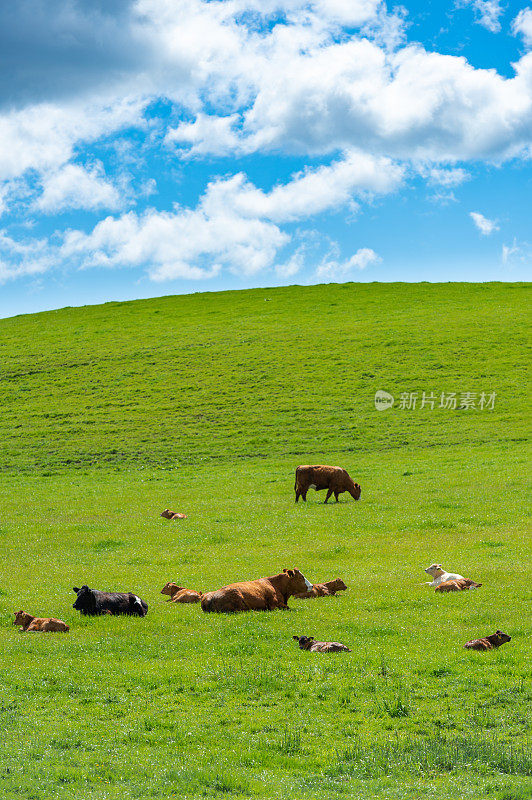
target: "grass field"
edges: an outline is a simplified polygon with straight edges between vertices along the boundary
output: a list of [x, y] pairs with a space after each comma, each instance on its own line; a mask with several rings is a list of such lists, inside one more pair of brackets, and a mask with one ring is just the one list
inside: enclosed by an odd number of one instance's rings
[[[1, 646], [0, 719], [2, 730], [1, 797], [31, 799], [143, 800], [147, 798], [262, 798], [270, 800], [344, 798], [529, 800], [532, 795], [530, 534], [526, 524], [529, 388], [525, 380], [528, 287], [515, 284], [350, 284], [197, 295], [57, 311], [0, 321], [2, 379], [0, 522], [3, 567], [0, 571]], [[168, 579], [203, 591], [240, 579], [271, 574], [296, 565], [313, 583], [342, 576], [350, 590], [334, 598], [289, 602], [291, 611], [228, 616], [203, 615], [198, 606], [172, 606], [159, 592]], [[293, 503], [294, 468], [298, 463], [341, 463], [362, 486], [362, 499], [323, 506], [324, 493], [309, 492], [307, 505]], [[150, 603], [147, 618], [81, 618], [72, 608], [72, 586], [84, 583], [107, 590], [134, 590]], [[431, 393], [497, 392], [494, 410], [400, 409], [401, 392]], [[479, 591], [439, 596], [425, 585], [423, 567], [434, 561], [484, 583]], [[12, 612], [21, 607], [35, 614], [58, 616], [72, 625], [69, 635], [22, 635], [12, 625]], [[353, 652], [331, 656], [300, 652], [291, 637], [296, 633], [346, 642]], [[465, 652], [463, 642], [500, 628], [513, 639], [497, 652]], [[378, 388], [397, 397], [392, 410], [376, 412], [373, 399]], [[190, 516], [171, 524], [157, 516], [167, 506]]]

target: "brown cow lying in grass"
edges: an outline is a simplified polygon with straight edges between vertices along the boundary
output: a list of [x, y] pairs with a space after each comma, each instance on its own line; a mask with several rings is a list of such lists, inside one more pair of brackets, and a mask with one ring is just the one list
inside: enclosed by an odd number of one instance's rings
[[202, 593], [197, 591], [188, 589], [177, 585], [176, 583], [168, 582], [161, 591], [161, 594], [170, 595], [168, 602], [179, 603], [197, 603], [201, 601]]
[[256, 580], [233, 583], [213, 592], [204, 593], [201, 600], [201, 607], [204, 612], [215, 612], [232, 613], [237, 611], [287, 609], [288, 597], [311, 590], [312, 585], [298, 569], [284, 569], [282, 573], [269, 577], [261, 578]]
[[181, 519], [186, 519], [187, 515], [177, 512], [173, 512], [168, 509], [166, 509], [159, 515], [166, 519], [172, 520]]
[[21, 632], [69, 632], [69, 625], [59, 619], [51, 618], [37, 618], [22, 610], [15, 612], [15, 619], [13, 624], [21, 627]]
[[300, 495], [305, 502], [308, 488], [314, 488], [317, 492], [327, 488], [327, 494], [324, 502], [326, 503], [334, 492], [336, 503], [340, 493], [349, 492], [354, 499], [359, 500], [361, 493], [361, 488], [359, 484], [354, 482], [345, 469], [336, 466], [318, 465], [301, 465], [296, 468], [295, 477], [295, 502], [297, 503]]
[[470, 579], [461, 578], [463, 579], [449, 580], [444, 582], [435, 587], [435, 592], [455, 592], [479, 588], [483, 585], [475, 582]]
[[301, 636], [303, 637], [293, 636], [294, 640], [298, 641], [300, 649], [312, 652], [343, 652], [341, 651], [352, 652], [347, 646], [337, 642], [324, 642], [316, 641], [313, 637]]
[[463, 648], [476, 650], [485, 651], [498, 648], [503, 644], [511, 641], [511, 637], [498, 629], [496, 633], [479, 639], [470, 641], [465, 644]]
[[295, 595], [296, 598], [301, 599], [308, 599], [327, 596], [335, 596], [336, 592], [341, 591], [345, 591], [347, 588], [346, 584], [339, 578], [320, 584], [314, 584], [311, 589], [307, 592]]

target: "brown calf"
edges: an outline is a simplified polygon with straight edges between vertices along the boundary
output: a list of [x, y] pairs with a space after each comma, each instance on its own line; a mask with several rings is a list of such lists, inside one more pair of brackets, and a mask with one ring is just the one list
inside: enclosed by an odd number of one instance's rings
[[166, 519], [172, 520], [181, 519], [185, 519], [188, 517], [184, 513], [174, 512], [170, 511], [169, 509], [165, 509], [160, 515], [162, 517]]
[[511, 641], [511, 637], [498, 629], [496, 633], [485, 637], [467, 642], [464, 646], [464, 648], [477, 650], [481, 651], [485, 651], [498, 648], [503, 644]]
[[303, 637], [293, 636], [294, 640], [298, 641], [300, 649], [312, 652], [343, 652], [341, 651], [352, 652], [347, 646], [337, 642], [324, 642], [316, 641], [313, 637], [301, 636]]
[[69, 625], [59, 619], [51, 618], [37, 618], [21, 610], [15, 613], [15, 619], [13, 624], [19, 626], [23, 632], [69, 632]]
[[336, 503], [340, 494], [347, 491], [356, 500], [360, 499], [361, 489], [359, 484], [354, 482], [345, 469], [336, 466], [318, 465], [301, 465], [296, 468], [295, 477], [295, 502], [297, 503], [300, 495], [305, 502], [308, 488], [314, 488], [317, 492], [327, 488], [327, 494], [324, 502], [326, 503], [334, 492]]
[[200, 602], [203, 593], [193, 590], [187, 589], [172, 582], [168, 582], [161, 591], [161, 594], [170, 595], [168, 602], [179, 603], [196, 603]]
[[339, 578], [325, 583], [313, 585], [310, 591], [295, 595], [299, 599], [308, 599], [327, 596], [335, 596], [336, 592], [341, 591], [345, 591], [347, 588], [346, 584]]
[[470, 579], [461, 578], [456, 580], [449, 580], [442, 583], [435, 587], [435, 592], [454, 592], [480, 588], [483, 584], [477, 583]]

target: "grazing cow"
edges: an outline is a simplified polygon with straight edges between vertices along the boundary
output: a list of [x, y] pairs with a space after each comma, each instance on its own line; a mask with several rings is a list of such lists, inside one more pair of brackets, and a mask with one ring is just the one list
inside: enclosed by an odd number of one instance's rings
[[449, 580], [442, 583], [435, 587], [435, 592], [455, 592], [479, 588], [483, 585], [468, 579], [456, 579], [454, 580]]
[[432, 587], [437, 587], [442, 583], [453, 580], [465, 580], [462, 575], [445, 572], [440, 564], [433, 564], [424, 571], [433, 578], [432, 582], [425, 582]]
[[302, 636], [303, 637], [293, 636], [294, 640], [298, 641], [300, 649], [312, 652], [343, 652], [341, 651], [350, 652], [352, 651], [346, 646], [337, 642], [324, 642], [316, 641], [314, 637]]
[[173, 512], [166, 508], [160, 515], [162, 517], [169, 520], [184, 519], [188, 518], [186, 514], [177, 512]]
[[204, 612], [217, 612], [230, 613], [239, 611], [260, 610], [287, 609], [287, 601], [290, 596], [310, 590], [312, 585], [298, 569], [284, 569], [282, 573], [269, 577], [227, 585], [216, 591], [203, 594], [201, 601], [201, 607]]
[[339, 494], [348, 491], [355, 500], [359, 500], [361, 493], [361, 488], [359, 484], [354, 482], [345, 469], [336, 466], [318, 465], [301, 465], [296, 468], [295, 477], [295, 502], [297, 503], [300, 495], [305, 502], [308, 488], [314, 488], [317, 492], [327, 488], [327, 494], [324, 502], [326, 503], [333, 492], [337, 503]]
[[22, 610], [15, 612], [15, 618], [13, 624], [21, 627], [21, 632], [67, 632], [70, 630], [69, 625], [61, 620], [53, 618], [37, 618]]
[[346, 584], [339, 578], [322, 584], [314, 584], [309, 592], [294, 595], [297, 599], [308, 599], [327, 596], [335, 596], [336, 592], [341, 591], [345, 591], [347, 588]]
[[78, 596], [72, 608], [80, 611], [82, 615], [99, 615], [103, 614], [120, 615], [122, 614], [143, 617], [147, 615], [148, 611], [148, 607], [147, 603], [135, 594], [131, 593], [113, 592], [103, 592], [98, 590], [90, 589], [86, 584], [79, 588], [74, 586], [73, 590]]
[[496, 633], [479, 639], [468, 641], [463, 647], [467, 649], [472, 649], [481, 651], [485, 651], [498, 648], [503, 644], [511, 641], [511, 637], [498, 629]]
[[203, 593], [193, 590], [187, 589], [172, 582], [168, 582], [161, 591], [161, 594], [170, 595], [168, 602], [179, 603], [196, 603], [200, 602]]

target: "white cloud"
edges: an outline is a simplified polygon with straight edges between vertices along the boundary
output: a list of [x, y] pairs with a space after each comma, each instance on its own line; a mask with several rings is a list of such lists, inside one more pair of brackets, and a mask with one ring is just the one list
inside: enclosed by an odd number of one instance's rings
[[528, 47], [532, 47], [532, 10], [529, 6], [520, 11], [512, 23], [512, 30], [515, 35], [521, 34], [525, 43]]
[[[196, 209], [177, 208], [172, 212], [149, 211], [139, 216], [131, 212], [118, 218], [109, 217], [98, 224], [89, 235], [73, 230], [67, 234], [62, 250], [63, 258], [78, 257], [83, 265], [134, 266], [149, 264], [149, 274], [155, 280], [210, 277], [224, 267], [239, 274], [251, 275], [274, 266], [278, 251], [291, 241], [291, 236], [278, 226], [347, 204], [354, 193], [366, 192], [389, 192], [396, 188], [403, 176], [403, 170], [386, 159], [377, 159], [358, 153], [349, 153], [341, 161], [296, 175], [287, 184], [275, 186], [268, 194], [257, 188], [241, 173], [211, 182]], [[302, 267], [302, 249], [277, 268], [280, 273], [285, 275], [294, 274]], [[352, 257], [348, 269], [365, 267], [374, 256], [373, 251], [362, 250]]]
[[428, 180], [430, 184], [448, 188], [455, 187], [468, 180], [471, 176], [462, 168], [452, 168], [428, 167], [424, 166], [419, 168], [419, 172], [421, 176]]
[[96, 163], [92, 167], [86, 168], [77, 164], [69, 164], [54, 172], [45, 175], [43, 182], [43, 191], [34, 204], [36, 209], [45, 213], [55, 213], [67, 209], [97, 209], [101, 208], [114, 209], [118, 208], [120, 204], [120, 197], [116, 187], [105, 179], [102, 166]]
[[202, 155], [207, 153], [216, 155], [229, 153], [239, 148], [238, 138], [233, 129], [239, 118], [239, 114], [234, 114], [224, 117], [211, 116], [200, 113], [193, 122], [181, 122], [177, 128], [169, 128], [165, 138], [166, 144], [190, 144], [189, 148], [184, 154], [188, 156]]
[[514, 238], [512, 245], [502, 245], [502, 252], [501, 256], [502, 262], [505, 266], [510, 260], [511, 262], [512, 257], [521, 253], [521, 247], [517, 245], [516, 239]]
[[369, 193], [384, 194], [395, 190], [401, 183], [405, 169], [384, 158], [378, 158], [352, 151], [345, 154], [343, 159], [326, 166], [306, 170], [294, 176], [288, 183], [275, 186], [268, 194], [248, 182], [242, 172], [230, 179], [210, 184], [203, 206], [210, 211], [219, 208], [230, 208], [243, 217], [255, 216], [282, 223], [304, 218], [345, 205], [354, 196], [359, 196]]
[[487, 218], [480, 213], [471, 211], [469, 215], [473, 221], [475, 225], [482, 235], [489, 235], [495, 231], [500, 229], [495, 220], [491, 220]]
[[80, 142], [93, 142], [102, 137], [114, 133], [121, 128], [141, 123], [139, 115], [146, 102], [145, 98], [113, 98], [112, 102], [103, 99], [89, 103], [72, 103], [65, 105], [42, 104], [31, 106], [19, 111], [12, 111], [0, 116], [0, 180], [8, 180], [21, 175], [30, 170], [41, 172], [57, 169], [67, 163], [73, 156], [76, 145]]
[[88, 236], [78, 231], [68, 231], [62, 250], [63, 259], [78, 257], [82, 266], [147, 266], [150, 277], [157, 281], [179, 279], [200, 279], [212, 277], [225, 267], [239, 274], [251, 275], [272, 266], [279, 248], [288, 243], [289, 237], [271, 223], [256, 219], [247, 219], [228, 213], [207, 214], [201, 204], [196, 210], [177, 209], [173, 212], [160, 212], [150, 210], [140, 216], [132, 212], [115, 219], [109, 217], [101, 221]]
[[18, 242], [0, 230], [0, 283], [26, 276], [43, 273], [51, 269], [54, 264], [54, 258], [47, 239], [35, 239], [24, 242]]
[[472, 7], [475, 13], [475, 21], [490, 31], [496, 33], [500, 31], [501, 27], [499, 19], [503, 12], [500, 0], [457, 0], [456, 6], [461, 7], [468, 6]]
[[382, 261], [381, 257], [373, 250], [369, 248], [361, 248], [349, 259], [343, 262], [335, 260], [324, 259], [317, 269], [316, 274], [317, 277], [332, 281], [340, 281], [344, 280], [355, 270], [363, 270], [372, 264], [376, 264]]

